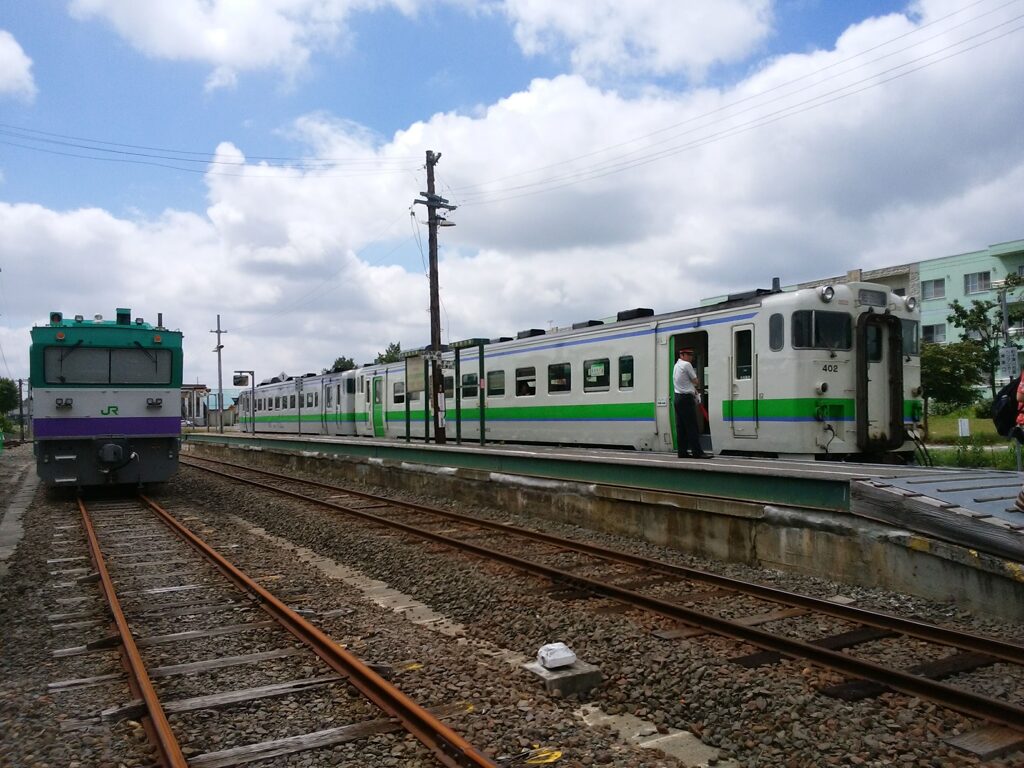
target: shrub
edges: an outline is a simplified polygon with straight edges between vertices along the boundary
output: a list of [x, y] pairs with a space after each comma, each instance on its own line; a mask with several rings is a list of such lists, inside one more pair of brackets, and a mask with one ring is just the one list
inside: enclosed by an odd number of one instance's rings
[[984, 419], [992, 419], [992, 410], [993, 399], [985, 399], [973, 405], [973, 410], [975, 418]]
[[962, 408], [963, 406], [959, 404], [934, 401], [930, 401], [928, 407], [930, 414], [938, 416], [945, 416], [953, 414]]

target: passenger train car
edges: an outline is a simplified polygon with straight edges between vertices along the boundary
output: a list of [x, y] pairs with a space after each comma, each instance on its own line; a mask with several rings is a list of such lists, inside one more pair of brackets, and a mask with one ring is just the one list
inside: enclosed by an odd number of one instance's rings
[[38, 476], [48, 485], [79, 487], [102, 485], [155, 483], [167, 480], [177, 469], [180, 444], [180, 393], [182, 377], [182, 333], [162, 328], [162, 319], [154, 326], [138, 318], [132, 321], [130, 309], [117, 309], [115, 319], [107, 322], [98, 315], [88, 321], [80, 315], [68, 320], [59, 312], [51, 312], [48, 324], [31, 330], [30, 369], [32, 423]]
[[[459, 350], [459, 388], [455, 389], [454, 351], [444, 352], [447, 434], [477, 441], [482, 426], [486, 441], [631, 447], [638, 450], [675, 451], [677, 437], [672, 401], [672, 370], [679, 348], [692, 348], [707, 410], [705, 449], [727, 454], [849, 459], [912, 454], [914, 447], [904, 427], [921, 419], [919, 315], [915, 299], [898, 296], [883, 285], [855, 282], [784, 292], [776, 286], [730, 297], [718, 303], [662, 315], [643, 309], [626, 311], [610, 322], [590, 321], [554, 331], [533, 330]], [[270, 380], [243, 396], [239, 413], [250, 414], [255, 396], [255, 430], [262, 432], [389, 437], [423, 437], [429, 428], [424, 391], [406, 391], [407, 364], [418, 374], [425, 364], [417, 360], [363, 367], [351, 371]], [[244, 430], [253, 431], [252, 418], [245, 417]]]

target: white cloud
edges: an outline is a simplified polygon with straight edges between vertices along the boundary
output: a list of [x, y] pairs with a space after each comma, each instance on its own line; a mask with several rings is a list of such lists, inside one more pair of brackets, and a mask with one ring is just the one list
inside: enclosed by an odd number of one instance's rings
[[269, 69], [280, 70], [291, 78], [304, 70], [313, 52], [346, 42], [348, 17], [355, 12], [393, 6], [405, 14], [413, 11], [416, 0], [262, 0], [253, 3], [242, 0], [176, 0], [172, 3], [150, 3], [133, 0], [71, 0], [70, 11], [78, 19], [101, 18], [109, 22], [132, 45], [150, 57], [210, 63], [215, 68], [206, 81], [207, 90], [234, 86], [239, 72]]
[[505, 0], [505, 11], [514, 26], [516, 40], [527, 54], [549, 53], [568, 45], [574, 70], [587, 75], [616, 74], [644, 74], [665, 75], [682, 73], [697, 81], [714, 62], [741, 60], [765, 39], [771, 28], [771, 0], [690, 0], [686, 2], [666, 2], [662, 0], [561, 0]]
[[[396, 339], [407, 349], [427, 342], [427, 283], [409, 234], [408, 206], [423, 186], [424, 149], [444, 152], [437, 169], [438, 191], [460, 206], [441, 233], [440, 280], [446, 338], [508, 335], [522, 329], [606, 317], [622, 309], [644, 305], [663, 312], [695, 305], [704, 297], [769, 285], [774, 275], [789, 283], [966, 251], [1024, 236], [1019, 212], [1024, 209], [1024, 105], [1018, 92], [1024, 69], [1013, 35], [898, 79], [896, 67], [929, 54], [947, 56], [981, 27], [937, 23], [927, 30], [932, 42], [874, 61], [919, 39], [914, 34], [862, 58], [857, 54], [939, 18], [931, 3], [922, 3], [919, 21], [896, 15], [866, 21], [847, 31], [832, 50], [782, 57], [729, 90], [655, 91], [628, 98], [571, 75], [542, 81], [470, 114], [438, 114], [385, 139], [328, 114], [307, 114], [291, 128], [311, 156], [347, 159], [319, 169], [282, 168], [250, 162], [238, 167], [210, 166], [204, 213], [168, 212], [154, 219], [127, 220], [99, 210], [57, 212], [30, 205], [0, 205], [0, 242], [6, 307], [3, 322], [18, 329], [54, 310], [108, 313], [125, 304], [185, 329], [189, 380], [216, 381], [210, 330], [219, 312], [227, 329], [225, 370], [256, 367], [258, 376], [321, 369], [342, 354], [364, 363]], [[218, 147], [218, 160], [244, 162], [243, 146], [227, 143]], [[1, 335], [9, 360], [26, 359]]]
[[0, 96], [6, 94], [30, 101], [35, 97], [37, 90], [31, 71], [32, 61], [25, 53], [13, 35], [6, 30], [0, 29]]

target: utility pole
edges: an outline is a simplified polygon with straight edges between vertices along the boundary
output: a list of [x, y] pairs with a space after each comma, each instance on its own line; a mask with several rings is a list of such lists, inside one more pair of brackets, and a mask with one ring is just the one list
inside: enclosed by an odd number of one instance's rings
[[444, 444], [446, 440], [445, 428], [442, 417], [444, 399], [443, 390], [444, 386], [441, 362], [441, 337], [438, 274], [438, 254], [437, 231], [438, 226], [454, 226], [437, 213], [437, 209], [455, 210], [457, 206], [450, 205], [448, 200], [435, 194], [434, 167], [441, 158], [441, 154], [426, 150], [427, 191], [419, 193], [426, 199], [418, 199], [413, 202], [426, 205], [428, 214], [429, 272], [430, 298], [431, 354], [431, 401], [435, 439], [438, 444]]
[[213, 351], [217, 353], [218, 361], [218, 376], [219, 404], [218, 432], [223, 434], [224, 430], [223, 420], [224, 418], [224, 408], [222, 378], [221, 357], [221, 351], [224, 347], [221, 343], [221, 335], [227, 333], [227, 330], [222, 330], [220, 326], [221, 314], [217, 314], [217, 329], [209, 332], [217, 334], [217, 345]]

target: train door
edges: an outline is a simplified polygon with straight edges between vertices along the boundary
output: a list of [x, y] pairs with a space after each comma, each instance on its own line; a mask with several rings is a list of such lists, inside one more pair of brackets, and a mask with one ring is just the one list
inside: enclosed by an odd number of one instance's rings
[[373, 433], [374, 437], [383, 437], [385, 433], [384, 430], [384, 409], [383, 405], [384, 393], [384, 379], [380, 376], [374, 376], [372, 382], [372, 411]]
[[333, 403], [331, 385], [326, 378], [320, 381], [321, 386], [319, 395], [320, 409], [320, 434], [329, 435], [328, 420]]
[[904, 443], [903, 408], [903, 388], [902, 329], [899, 318], [867, 311], [858, 318], [856, 348], [857, 380], [856, 401], [857, 443], [860, 450], [867, 453], [898, 448]]
[[702, 408], [697, 420], [703, 434], [701, 441], [702, 449], [707, 452], [712, 452], [713, 448], [710, 439], [710, 425], [704, 413], [710, 413], [711, 396], [713, 389], [709, 380], [710, 368], [708, 354], [708, 338], [705, 330], [678, 334], [672, 337], [669, 346], [670, 363], [668, 367], [670, 376], [669, 387], [669, 415], [674, 449], [678, 450], [678, 432], [673, 404], [673, 394], [672, 372], [680, 349], [688, 348], [695, 350], [692, 363], [701, 385], [700, 391]]
[[743, 438], [756, 438], [758, 434], [758, 422], [757, 377], [754, 324], [743, 324], [732, 327], [729, 365], [731, 408], [731, 424], [733, 436]]

